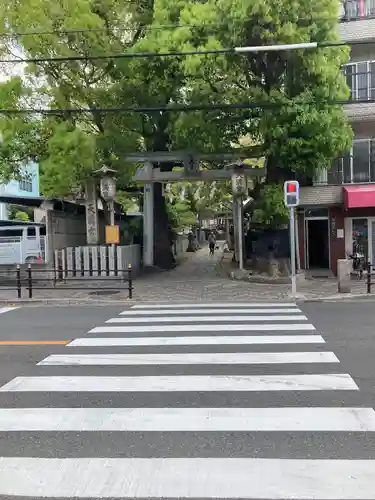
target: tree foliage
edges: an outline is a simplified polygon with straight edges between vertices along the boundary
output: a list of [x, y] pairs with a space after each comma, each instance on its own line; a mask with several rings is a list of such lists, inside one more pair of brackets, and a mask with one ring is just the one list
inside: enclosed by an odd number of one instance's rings
[[[12, 115], [0, 118], [0, 125], [3, 141], [0, 151], [0, 177], [4, 180], [19, 175], [20, 165], [32, 159], [40, 164], [43, 190], [45, 194], [65, 196], [80, 188], [91, 171], [105, 164], [117, 170], [119, 187], [126, 185], [136, 167], [125, 162], [127, 153], [139, 150], [166, 151], [187, 148], [208, 151], [226, 151], [244, 136], [250, 138], [249, 156], [253, 149], [266, 157], [267, 184], [280, 183], [295, 172], [311, 176], [319, 169], [329, 167], [333, 159], [347, 150], [351, 142], [351, 131], [340, 106], [332, 105], [332, 101], [346, 99], [349, 94], [340, 67], [348, 59], [348, 50], [342, 46], [279, 52], [262, 52], [240, 55], [232, 53], [203, 56], [108, 59], [89, 60], [84, 57], [135, 52], [193, 51], [228, 47], [294, 43], [313, 41], [324, 42], [337, 40], [338, 1], [278, 0], [133, 0], [63, 0], [3, 0], [0, 6], [0, 22], [12, 36], [4, 39], [2, 53], [7, 57], [16, 49], [33, 58], [61, 56], [83, 56], [80, 61], [46, 62], [27, 65], [23, 81], [18, 76], [0, 85], [0, 108], [34, 107], [85, 108], [90, 112], [79, 114], [66, 112], [56, 116]], [[101, 113], [100, 108], [167, 106], [171, 104], [237, 103], [266, 103], [263, 107], [234, 111], [200, 111], [185, 113]], [[176, 30], [159, 26], [172, 24], [184, 25]], [[257, 192], [275, 193], [271, 188]], [[34, 30], [39, 34], [21, 34]]]
[[26, 212], [22, 211], [19, 211], [15, 213], [14, 220], [20, 221], [27, 222], [30, 220], [29, 216]]
[[263, 186], [262, 190], [262, 194], [257, 201], [256, 199], [253, 220], [252, 221], [263, 224], [273, 229], [279, 228], [288, 224], [288, 209], [285, 207], [283, 187], [279, 184], [268, 184]]
[[8, 218], [11, 220], [18, 220], [27, 222], [28, 221], [33, 220], [34, 215], [33, 212], [33, 208], [20, 205], [9, 204], [7, 206]]
[[197, 224], [202, 219], [214, 216], [217, 213], [227, 212], [231, 210], [232, 196], [230, 183], [226, 181], [200, 182], [189, 182], [185, 181], [167, 185], [166, 192], [166, 198], [174, 226], [179, 229]]

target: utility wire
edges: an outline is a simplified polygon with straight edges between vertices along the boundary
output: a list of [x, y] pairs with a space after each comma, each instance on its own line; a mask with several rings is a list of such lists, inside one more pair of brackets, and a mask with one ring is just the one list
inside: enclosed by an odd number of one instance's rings
[[[87, 55], [67, 56], [45, 57], [21, 58], [7, 59], [0, 59], [1, 64], [39, 63], [46, 62], [54, 62], [58, 63], [78, 61], [89, 61], [123, 59], [146, 58], [169, 57], [184, 57], [192, 55], [212, 55], [231, 54], [245, 52], [241, 47], [233, 47], [231, 48], [182, 51], [152, 52], [134, 52], [105, 55]], [[311, 44], [316, 43], [316, 48], [321, 48], [339, 46], [349, 46], [367, 44], [375, 44], [375, 40], [373, 41], [343, 42], [311, 42]], [[258, 51], [267, 52], [267, 46], [261, 46]], [[284, 50], [284, 44], [279, 50]], [[258, 52], [254, 49], [248, 52]], [[275, 51], [275, 47], [269, 50]]]
[[[122, 112], [151, 114], [153, 113], [176, 112], [213, 111], [239, 110], [250, 109], [272, 109], [286, 107], [296, 105], [315, 104], [315, 101], [308, 102], [288, 101], [290, 102], [278, 103], [263, 102], [247, 103], [221, 104], [208, 104], [180, 105], [161, 106], [151, 107], [128, 107], [106, 108], [51, 108], [53, 109], [43, 108], [39, 109], [35, 108], [20, 108], [0, 109], [0, 115], [12, 115], [35, 114], [49, 115], [72, 114], [100, 113], [107, 114], [122, 113]], [[375, 103], [375, 99], [370, 100], [352, 101], [327, 101], [323, 104], [334, 105], [347, 105], [367, 103], [370, 104]]]
[[0, 59], [0, 63], [9, 63], [13, 64], [22, 63], [30, 63], [53, 62], [61, 63], [61, 62], [84, 61], [109, 60], [110, 59], [125, 59], [144, 58], [167, 57], [173, 57], [195, 55], [201, 55], [224, 54], [235, 52], [235, 49], [212, 49], [210, 50], [198, 51], [194, 50], [190, 51], [179, 51], [157, 52], [137, 52], [107, 55], [80, 56], [61, 56], [45, 58], [46, 57], [28, 58], [4, 59]]

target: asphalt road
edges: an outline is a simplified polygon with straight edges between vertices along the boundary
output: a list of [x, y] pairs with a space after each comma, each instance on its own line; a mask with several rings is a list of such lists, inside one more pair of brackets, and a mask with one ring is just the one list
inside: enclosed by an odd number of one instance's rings
[[316, 303], [306, 303], [299, 306], [305, 312], [318, 331], [322, 332], [327, 343], [327, 347], [335, 353], [341, 361], [342, 367], [354, 378], [360, 389], [360, 399], [362, 404], [375, 407], [375, 302], [365, 300], [361, 301], [351, 301]]
[[[131, 423], [137, 430], [118, 430], [124, 422], [119, 415], [112, 425], [97, 413], [83, 425], [83, 415], [70, 413], [59, 423], [47, 416], [46, 421], [26, 424], [37, 430], [22, 429], [23, 414], [16, 430], [0, 430], [0, 476], [0, 493], [30, 496], [30, 484], [22, 477], [12, 484], [13, 471], [22, 466], [26, 477], [36, 477], [35, 496], [89, 497], [102, 491], [101, 499], [125, 491], [124, 497], [232, 497], [224, 485], [234, 482], [236, 489], [231, 493], [241, 497], [253, 494], [252, 498], [307, 498], [326, 499], [375, 498], [375, 489], [370, 485], [375, 469], [363, 476], [363, 467], [375, 464], [375, 418], [356, 429], [348, 415], [329, 422], [323, 420], [320, 408], [374, 408], [375, 391], [375, 302], [344, 302], [334, 303], [307, 303], [298, 305], [309, 321], [288, 321], [289, 331], [227, 331], [231, 322], [218, 320], [224, 309], [212, 316], [212, 323], [217, 325], [217, 332], [202, 332], [199, 322], [182, 325], [170, 321], [170, 313], [158, 322], [153, 316], [141, 332], [129, 333], [124, 329], [133, 327], [131, 319], [120, 324], [118, 315], [124, 307], [25, 307], [0, 315], [0, 387], [21, 376], [21, 393], [11, 385], [0, 391], [0, 409], [58, 409], [121, 411], [125, 409], [139, 409], [139, 414]], [[191, 336], [281, 336], [298, 334], [298, 326], [313, 324], [317, 330], [302, 334], [321, 334], [326, 343], [270, 343], [201, 345], [191, 344]], [[319, 352], [336, 354], [339, 363], [293, 362], [237, 363], [215, 364], [198, 361], [213, 352], [230, 355], [252, 353], [264, 354], [305, 353], [309, 357]], [[269, 429], [266, 417], [238, 418], [230, 429], [220, 427], [221, 417], [207, 430], [196, 411], [204, 409], [274, 409], [278, 418], [270, 420]], [[92, 346], [70, 347], [47, 343], [77, 339], [113, 339], [113, 345], [125, 338], [147, 339], [151, 337], [164, 338], [163, 345], [96, 347]], [[335, 376], [347, 373], [361, 390], [324, 390], [317, 385], [307, 390], [300, 376], [334, 376], [327, 383], [335, 383]], [[113, 357], [130, 354], [174, 356], [178, 364], [114, 364]], [[210, 376], [224, 376], [224, 383], [248, 383], [245, 378], [257, 379], [258, 390], [205, 390], [204, 385]], [[156, 376], [159, 390], [140, 390], [108, 389], [108, 383], [121, 383], [122, 377], [139, 384]], [[146, 428], [150, 418], [163, 408], [172, 408], [182, 412], [167, 422], [164, 430]], [[216, 463], [219, 468], [215, 485], [210, 477], [215, 463], [208, 459], [257, 459], [250, 468], [255, 476], [242, 474], [241, 461]], [[286, 424], [278, 413], [281, 407], [292, 410], [300, 408], [318, 409], [317, 417], [308, 411], [301, 420]], [[194, 459], [184, 465], [184, 471], [196, 476], [187, 490], [183, 490], [184, 478], [176, 469], [176, 458]], [[288, 464], [288, 459], [296, 460], [299, 466], [314, 459], [317, 470], [312, 470], [311, 461], [307, 472], [285, 469], [279, 479], [280, 467]], [[167, 461], [147, 470], [148, 464], [122, 461], [136, 458], [172, 460], [171, 470]], [[20, 459], [73, 459], [63, 470], [60, 462], [10, 462]], [[75, 377], [89, 377], [90, 390], [70, 385]], [[178, 354], [196, 353], [195, 362], [186, 364], [178, 363]], [[34, 376], [46, 384], [43, 390], [34, 391], [27, 385]], [[63, 393], [48, 385], [53, 377], [66, 377], [61, 382], [65, 388]], [[51, 364], [45, 361], [48, 356], [74, 354], [78, 361], [52, 358]], [[269, 376], [284, 384], [283, 389], [265, 386]], [[104, 462], [83, 462], [83, 459], [111, 459], [109, 477]], [[153, 480], [140, 482], [133, 491], [134, 477], [147, 477], [152, 474]], [[186, 345], [164, 345], [177, 336], [181, 336]], [[45, 342], [37, 345], [3, 345], [15, 341]], [[288, 376], [302, 384], [298, 390], [290, 390]], [[162, 324], [165, 331], [149, 333], [148, 327]], [[187, 389], [192, 377], [200, 377], [194, 390]], [[127, 484], [122, 472], [128, 468], [134, 471]], [[10, 425], [0, 412], [0, 429]], [[270, 316], [266, 316], [255, 324], [270, 324]], [[68, 484], [63, 487], [57, 480], [62, 473]], [[150, 482], [161, 488], [157, 491], [145, 486]], [[95, 484], [95, 476], [101, 473], [103, 482]], [[110, 332], [109, 327], [114, 325], [124, 331]], [[49, 480], [48, 486], [41, 483], [40, 474]], [[107, 331], [88, 331], [105, 325]], [[255, 325], [248, 317], [240, 324]], [[101, 364], [89, 356], [100, 354]], [[184, 416], [183, 410], [194, 411], [189, 418]], [[76, 470], [82, 477], [82, 485], [74, 475]], [[245, 429], [239, 427], [240, 418], [245, 419]], [[84, 356], [89, 357], [89, 365], [82, 365]], [[273, 325], [286, 325], [285, 321], [276, 320]], [[219, 488], [221, 475], [226, 482]], [[105, 324], [111, 317], [117, 323]], [[338, 430], [345, 423], [350, 429]], [[359, 461], [371, 459], [366, 465]], [[92, 478], [86, 484], [86, 474]]]
[[[123, 308], [109, 306], [104, 308], [92, 306], [86, 307], [22, 307], [6, 313], [0, 314], [0, 386], [14, 377], [35, 373], [37, 363], [49, 354], [62, 352], [65, 348], [64, 344], [54, 345], [48, 342], [67, 342], [75, 338], [86, 334], [89, 330], [109, 317], [118, 314]], [[7, 342], [41, 342], [34, 345], [6, 345]], [[4, 394], [0, 394], [0, 407], [2, 407]]]

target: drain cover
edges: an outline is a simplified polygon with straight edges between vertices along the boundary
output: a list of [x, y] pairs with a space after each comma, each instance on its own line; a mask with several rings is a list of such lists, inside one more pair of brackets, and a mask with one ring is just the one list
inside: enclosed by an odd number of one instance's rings
[[119, 290], [97, 290], [99, 291], [90, 292], [89, 295], [103, 296], [110, 295], [118, 294], [121, 291]]

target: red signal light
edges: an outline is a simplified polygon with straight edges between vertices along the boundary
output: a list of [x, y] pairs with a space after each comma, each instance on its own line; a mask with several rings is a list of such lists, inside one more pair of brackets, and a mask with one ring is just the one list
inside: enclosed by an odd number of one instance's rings
[[296, 193], [297, 189], [297, 188], [296, 184], [292, 183], [288, 183], [287, 186], [287, 192], [290, 193]]

